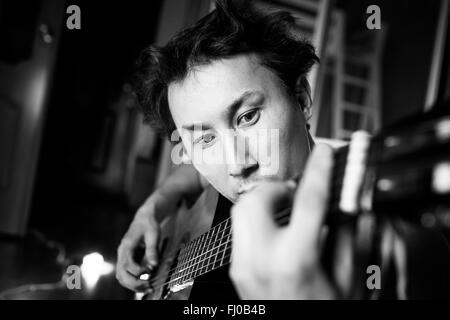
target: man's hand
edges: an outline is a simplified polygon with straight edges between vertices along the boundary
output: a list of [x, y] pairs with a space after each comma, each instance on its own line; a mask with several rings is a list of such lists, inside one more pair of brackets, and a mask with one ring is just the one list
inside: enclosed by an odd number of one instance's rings
[[[194, 201], [202, 192], [207, 185], [207, 181], [201, 178], [193, 166], [183, 165], [178, 168], [169, 176], [162, 186], [155, 191], [138, 210], [128, 230], [124, 236], [118, 249], [118, 254], [116, 270], [116, 277], [122, 286], [135, 291], [149, 291], [150, 289], [148, 281], [138, 278], [144, 273], [150, 273], [158, 265], [158, 252], [157, 248], [160, 231], [159, 223], [171, 214], [176, 213], [179, 205], [183, 199], [190, 201]], [[135, 261], [136, 252], [143, 246], [145, 253], [141, 261]]]
[[[333, 160], [332, 149], [324, 145], [317, 145], [309, 160], [299, 188], [294, 194], [293, 188], [288, 183], [276, 182], [264, 183], [243, 196], [241, 200], [232, 208], [233, 236], [233, 242], [232, 261], [230, 269], [230, 275], [241, 298], [246, 299], [332, 299], [337, 297], [337, 292], [326, 276], [320, 264], [323, 225], [328, 202], [331, 175]], [[290, 223], [285, 227], [279, 227], [274, 221], [274, 214], [293, 202], [293, 208]]]
[[[140, 208], [136, 214], [128, 230], [122, 240], [118, 249], [118, 259], [116, 269], [116, 278], [122, 286], [134, 291], [147, 291], [151, 289], [148, 281], [139, 279], [140, 275], [146, 273], [150, 274], [153, 269], [158, 265], [158, 258], [157, 245], [160, 231], [159, 224], [155, 219], [154, 207], [150, 202]], [[145, 245], [145, 253], [141, 261], [135, 261], [134, 256], [140, 245]]]

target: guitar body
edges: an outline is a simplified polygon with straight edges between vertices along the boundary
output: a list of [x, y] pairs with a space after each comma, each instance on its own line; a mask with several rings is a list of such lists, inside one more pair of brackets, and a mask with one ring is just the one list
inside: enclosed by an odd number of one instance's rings
[[157, 300], [185, 300], [189, 299], [192, 288], [194, 282], [178, 287], [170, 288], [162, 284], [167, 282], [170, 270], [174, 268], [174, 257], [176, 252], [190, 241], [211, 229], [219, 196], [217, 192], [212, 187], [208, 187], [202, 194], [192, 207], [189, 208], [184, 204], [177, 213], [172, 214], [161, 223], [161, 235], [159, 243], [160, 263], [153, 277], [158, 280], [158, 284], [155, 288], [156, 290], [151, 294], [145, 296], [144, 299]]

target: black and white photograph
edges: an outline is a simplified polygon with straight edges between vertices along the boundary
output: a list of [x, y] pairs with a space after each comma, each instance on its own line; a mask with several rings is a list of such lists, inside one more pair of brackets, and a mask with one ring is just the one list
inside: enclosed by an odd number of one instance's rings
[[[340, 300], [450, 300], [450, 0], [166, 0], [122, 1], [0, 0], [0, 300], [132, 300], [134, 304], [170, 309], [178, 318], [273, 318], [278, 313], [271, 301]], [[162, 300], [182, 300], [181, 305], [170, 305]]]

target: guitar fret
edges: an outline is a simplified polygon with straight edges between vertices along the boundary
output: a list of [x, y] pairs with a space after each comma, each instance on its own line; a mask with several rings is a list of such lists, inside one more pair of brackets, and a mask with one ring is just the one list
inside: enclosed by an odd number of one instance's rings
[[178, 273], [181, 273], [177, 276], [180, 277], [182, 278], [179, 280], [183, 281], [186, 280], [185, 277], [185, 270], [184, 270], [186, 262], [188, 261], [192, 249], [191, 245], [187, 245], [185, 251], [182, 261], [179, 264], [178, 269]]
[[199, 256], [199, 263], [197, 266], [197, 276], [201, 274], [202, 274], [202, 270], [204, 265], [205, 265], [205, 258], [207, 257], [208, 253], [208, 247], [210, 239], [210, 232], [207, 232], [206, 235], [205, 240], [203, 243], [203, 247], [201, 252]]
[[185, 266], [184, 267], [184, 271], [186, 275], [186, 278], [189, 279], [191, 278], [190, 271], [192, 268], [192, 261], [195, 254], [197, 248], [197, 244], [199, 240], [199, 238], [196, 238], [192, 244], [191, 252], [190, 253]]
[[197, 262], [194, 267], [194, 276], [196, 277], [200, 274], [201, 268], [207, 247], [206, 246], [206, 242], [208, 238], [209, 232], [204, 234], [205, 236], [202, 242], [202, 246], [197, 257]]
[[189, 246], [185, 246], [182, 250], [182, 252], [180, 256], [180, 258], [177, 263], [177, 266], [175, 270], [176, 278], [180, 278], [175, 282], [178, 283], [184, 281], [183, 272], [183, 266], [189, 253], [190, 248]]
[[[229, 262], [230, 262], [231, 258], [230, 256], [231, 252], [232, 240], [232, 236], [231, 227], [228, 234], [227, 240], [225, 244], [225, 248], [224, 252], [225, 252], [224, 258], [225, 256], [225, 261], [222, 262], [223, 264]], [[226, 260], [227, 259], [229, 260]]]
[[198, 266], [197, 275], [197, 276], [202, 274], [202, 271], [205, 264], [205, 260], [208, 254], [208, 248], [210, 240], [211, 233], [207, 231], [207, 235], [203, 244], [203, 249], [200, 256], [199, 257], [199, 261], [201, 261]]
[[225, 242], [225, 247], [222, 254], [220, 266], [223, 266], [224, 264], [225, 255], [228, 242], [230, 241], [231, 233], [231, 225], [229, 229], [228, 227], [230, 220], [229, 218], [226, 223], [226, 228], [224, 229], [228, 230], [224, 233], [224, 235], [227, 231], [228, 233], [227, 237], [226, 235], [227, 240]]
[[218, 228], [214, 242], [215, 246], [216, 246], [215, 249], [214, 260], [211, 266], [211, 270], [213, 270], [216, 262], [217, 260], [217, 256], [220, 249], [220, 241], [218, 247], [217, 244], [218, 237], [221, 232], [221, 230], [222, 224], [220, 224], [219, 223]]
[[216, 234], [216, 228], [213, 228], [212, 231], [211, 236], [208, 243], [207, 252], [208, 252], [206, 256], [205, 257], [205, 262], [202, 268], [202, 273], [206, 273], [207, 271], [208, 266], [212, 257], [212, 251], [214, 244], [214, 237]]
[[187, 255], [191, 248], [189, 245], [187, 246], [186, 246], [181, 250], [183, 251], [181, 255], [182, 258], [179, 260], [177, 266], [176, 271], [180, 279], [180, 283], [184, 283], [187, 279], [186, 278], [186, 274], [184, 269], [183, 269], [187, 260]]
[[173, 284], [171, 283], [177, 284], [180, 271], [180, 267], [182, 263], [183, 255], [183, 248], [182, 250], [181, 248], [180, 253], [177, 259], [177, 264], [174, 270], [171, 275], [169, 280], [169, 284]]
[[[178, 255], [177, 260], [177, 264], [171, 276], [171, 279], [169, 280], [172, 280], [172, 278], [177, 278], [179, 271], [180, 271], [179, 268], [180, 263], [181, 259], [181, 255]], [[181, 252], [183, 250], [180, 250], [180, 254]]]
[[217, 264], [215, 267], [217, 268], [221, 266], [221, 258], [223, 246], [226, 240], [227, 233], [229, 230], [229, 221], [231, 220], [227, 220], [225, 224], [220, 237], [220, 241], [217, 256]]
[[203, 266], [204, 266], [205, 262], [205, 258], [207, 257], [208, 245], [210, 236], [210, 232], [207, 232], [206, 235], [202, 250], [199, 256], [199, 265], [198, 263], [196, 272], [197, 276], [201, 274]]
[[200, 276], [201, 268], [204, 262], [203, 260], [205, 256], [205, 253], [207, 249], [207, 245], [206, 245], [209, 234], [209, 232], [207, 232], [202, 242], [202, 245], [198, 255], [197, 256], [197, 262], [195, 266], [195, 276], [196, 278], [199, 274]]
[[189, 261], [187, 270], [188, 278], [192, 278], [192, 272], [194, 264], [195, 264], [196, 256], [198, 249], [198, 243], [200, 242], [200, 238], [196, 238], [195, 242], [194, 243], [193, 253], [190, 260]]
[[203, 237], [204, 239], [205, 234], [202, 234], [199, 239], [197, 243], [197, 246], [194, 255], [193, 261], [191, 265], [191, 267], [189, 271], [192, 276], [190, 277], [194, 278], [196, 277], [195, 272], [196, 272], [196, 268], [198, 261], [198, 255], [201, 250], [200, 244], [201, 246], [202, 242]]
[[193, 278], [197, 277], [198, 266], [201, 260], [201, 256], [200, 256], [203, 251], [205, 238], [207, 237], [207, 233], [203, 233], [205, 234], [202, 234], [198, 242], [197, 249], [195, 253], [195, 254], [192, 266], [192, 276]]
[[224, 221], [205, 233], [194, 239], [180, 251], [176, 267], [170, 277], [169, 283], [176, 284], [182, 284], [201, 275], [224, 265], [227, 261], [227, 257], [231, 250], [231, 231], [229, 227], [231, 223], [231, 219], [228, 218]]
[[213, 244], [211, 250], [211, 257], [208, 266], [212, 271], [211, 266], [211, 264], [213, 268], [213, 266], [215, 259], [216, 261], [217, 253], [217, 242], [219, 237], [222, 224], [220, 224], [214, 229], [216, 229], [215, 236], [213, 242]]

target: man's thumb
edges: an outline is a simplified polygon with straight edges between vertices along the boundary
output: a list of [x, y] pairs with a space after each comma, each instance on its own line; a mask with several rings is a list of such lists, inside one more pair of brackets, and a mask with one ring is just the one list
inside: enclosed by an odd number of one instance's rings
[[146, 266], [152, 269], [157, 266], [158, 262], [158, 252], [157, 248], [159, 236], [159, 232], [147, 232], [144, 237], [145, 247], [145, 257], [144, 257], [146, 264]]

